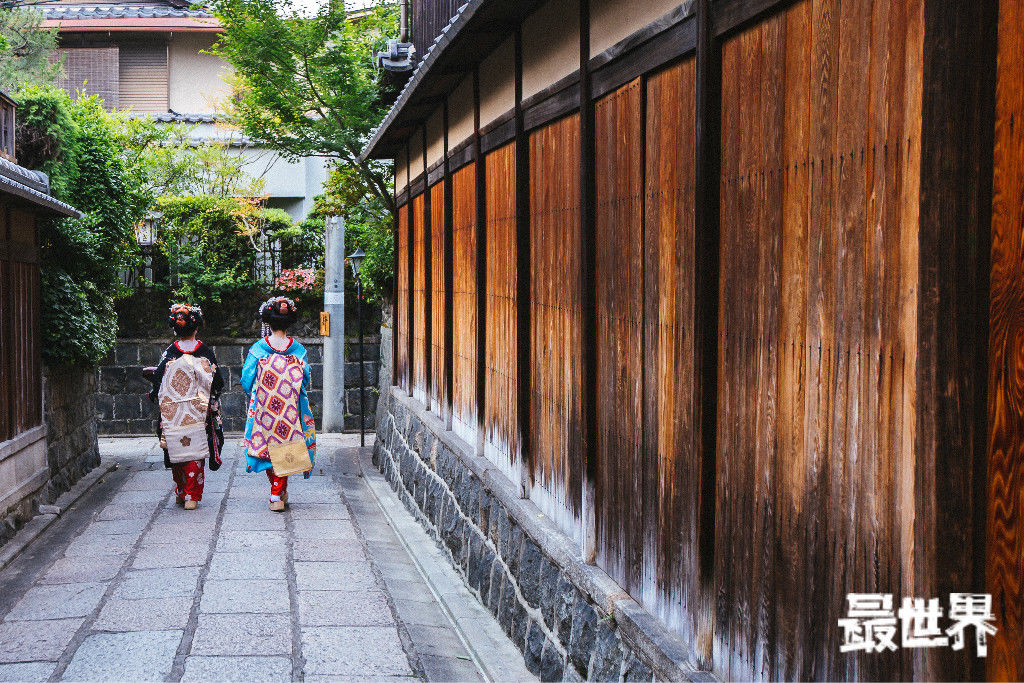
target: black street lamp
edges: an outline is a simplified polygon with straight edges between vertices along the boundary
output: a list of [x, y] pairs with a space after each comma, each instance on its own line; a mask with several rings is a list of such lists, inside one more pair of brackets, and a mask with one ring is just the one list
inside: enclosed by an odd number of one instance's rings
[[365, 448], [365, 391], [364, 358], [365, 350], [363, 340], [362, 305], [362, 289], [360, 273], [361, 267], [365, 254], [361, 247], [357, 246], [356, 250], [348, 256], [356, 284], [357, 294], [357, 324], [359, 332], [359, 356], [360, 378], [359, 388], [360, 396], [360, 446]]

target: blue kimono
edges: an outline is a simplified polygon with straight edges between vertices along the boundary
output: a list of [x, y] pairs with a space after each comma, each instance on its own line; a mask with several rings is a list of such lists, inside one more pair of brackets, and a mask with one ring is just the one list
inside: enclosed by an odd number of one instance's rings
[[[247, 472], [261, 472], [272, 468], [270, 459], [258, 457], [252, 450], [251, 441], [253, 434], [256, 411], [255, 406], [257, 392], [253, 391], [260, 360], [274, 354], [291, 355], [304, 364], [303, 377], [299, 400], [300, 417], [304, 436], [311, 462], [315, 456], [315, 422], [310, 408], [307, 394], [310, 382], [310, 369], [306, 361], [307, 353], [303, 346], [289, 337], [289, 344], [283, 351], [279, 351], [271, 346], [267, 337], [254, 344], [250, 349], [242, 370], [241, 383], [244, 391], [249, 395], [249, 399], [244, 437], [246, 446]], [[303, 478], [309, 478], [311, 472], [306, 472]]]

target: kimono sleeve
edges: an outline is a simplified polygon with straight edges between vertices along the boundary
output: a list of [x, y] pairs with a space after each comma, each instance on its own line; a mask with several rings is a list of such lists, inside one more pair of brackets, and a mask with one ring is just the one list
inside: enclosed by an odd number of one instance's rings
[[255, 382], [259, 359], [254, 349], [250, 349], [242, 368], [241, 383], [244, 392], [248, 395], [252, 394], [252, 389]]

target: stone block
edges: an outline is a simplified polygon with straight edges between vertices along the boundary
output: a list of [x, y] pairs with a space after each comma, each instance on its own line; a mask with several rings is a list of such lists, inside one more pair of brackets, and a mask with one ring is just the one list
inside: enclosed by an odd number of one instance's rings
[[161, 357], [166, 348], [164, 344], [148, 343], [139, 346], [139, 364], [144, 367], [150, 367], [158, 365]]
[[207, 580], [204, 584], [200, 607], [200, 613], [250, 613], [269, 614], [276, 613], [283, 614], [289, 612], [288, 587], [287, 582], [284, 578], [276, 579]]
[[196, 539], [181, 533], [179, 543], [165, 543], [149, 544], [141, 546], [136, 554], [132, 565], [132, 569], [151, 569], [185, 567], [193, 566], [200, 567], [206, 563], [209, 547], [209, 537]]
[[136, 570], [129, 572], [124, 578], [113, 594], [117, 598], [133, 600], [148, 598], [192, 596], [195, 592], [200, 571], [199, 567], [160, 568], [158, 569]]
[[99, 555], [91, 557], [82, 557], [62, 558], [53, 563], [48, 571], [38, 583], [42, 584], [57, 584], [102, 582], [111, 580], [117, 574], [125, 559], [125, 555]]
[[541, 659], [540, 673], [539, 676], [541, 681], [550, 682], [555, 682], [562, 681], [563, 676], [564, 662], [561, 654], [555, 646], [549, 641], [547, 641]]
[[570, 661], [580, 671], [586, 671], [594, 646], [599, 617], [597, 611], [584, 599], [575, 600], [569, 640], [567, 649]]
[[296, 578], [296, 584], [299, 590], [371, 591], [377, 587], [375, 578], [368, 564], [364, 562], [314, 562], [298, 561], [294, 563]]
[[576, 601], [585, 599], [565, 576], [559, 576], [552, 594], [548, 596], [546, 604], [551, 604], [553, 608], [553, 618], [548, 622], [553, 624], [561, 643], [570, 643], [572, 622]]
[[586, 666], [579, 668], [577, 663], [573, 660], [573, 666], [583, 677], [597, 681], [619, 681], [622, 657], [622, 649], [616, 632], [607, 622], [603, 622], [599, 626], [594, 645], [592, 658], [589, 673]]
[[148, 394], [152, 389], [153, 385], [142, 373], [143, 367], [139, 365], [125, 367], [125, 389], [126, 393], [137, 394]]
[[232, 393], [222, 394], [221, 399], [221, 412], [222, 416], [231, 416], [243, 414], [247, 408], [246, 398], [245, 395], [239, 392], [230, 392]]
[[263, 657], [191, 656], [186, 658], [184, 674], [181, 680], [187, 682], [247, 683], [251, 681], [261, 681], [267, 683], [289, 683], [292, 679], [292, 663], [289, 657]]
[[374, 589], [359, 596], [358, 600], [352, 599], [352, 594], [340, 591], [298, 591], [299, 624], [303, 626], [383, 626], [393, 624], [394, 619], [384, 594], [380, 590]]
[[87, 582], [37, 586], [30, 588], [5, 617], [6, 621], [36, 621], [84, 617], [92, 613], [101, 600], [107, 585], [101, 582]]
[[233, 656], [256, 655], [283, 655], [290, 656], [292, 651], [292, 639], [291, 620], [280, 615], [244, 614], [200, 614], [191, 650], [191, 655], [226, 655]]
[[541, 571], [544, 558], [542, 551], [532, 539], [526, 539], [523, 544], [522, 557], [519, 572], [519, 581], [521, 592], [531, 607], [538, 608], [541, 603]]
[[128, 428], [130, 434], [149, 435], [155, 435], [157, 427], [157, 419], [144, 419], [129, 420]]
[[379, 627], [302, 627], [302, 640], [303, 654], [306, 660], [305, 675], [310, 676], [334, 676], [347, 679], [361, 679], [384, 676], [412, 676], [412, 671], [397, 632], [393, 626]]
[[114, 414], [117, 420], [125, 420], [138, 419], [142, 417], [141, 410], [141, 404], [138, 396], [129, 394], [119, 394], [114, 397]]
[[650, 666], [641, 660], [635, 653], [631, 651], [626, 656], [623, 668], [625, 669], [623, 677], [624, 681], [629, 682], [644, 681], [649, 682], [653, 680], [653, 672]]
[[115, 348], [115, 357], [117, 365], [124, 366], [139, 365], [140, 357], [139, 345], [134, 343], [118, 343]]
[[193, 600], [191, 596], [148, 598], [137, 600], [111, 599], [103, 607], [92, 627], [95, 631], [128, 632], [151, 630], [184, 629], [187, 624]]
[[112, 395], [116, 395], [121, 394], [124, 390], [126, 378], [126, 373], [124, 367], [114, 366], [104, 366], [99, 369], [100, 376], [99, 387], [101, 393]]
[[85, 620], [81, 618], [24, 622], [0, 622], [0, 663], [49, 661], [56, 662]]
[[308, 343], [304, 345], [307, 352], [307, 363], [322, 363], [323, 357], [323, 347], [322, 343]]
[[63, 676], [64, 680], [79, 681], [117, 681], [162, 680], [169, 676], [174, 662], [174, 658], [183, 634], [180, 630], [154, 631], [123, 633], [105, 633], [89, 636], [78, 648]]
[[536, 676], [540, 675], [542, 657], [546, 639], [544, 633], [536, 621], [530, 620], [525, 641], [524, 658], [527, 669]]
[[311, 363], [310, 366], [311, 384], [311, 388], [323, 388], [323, 365], [319, 363]]

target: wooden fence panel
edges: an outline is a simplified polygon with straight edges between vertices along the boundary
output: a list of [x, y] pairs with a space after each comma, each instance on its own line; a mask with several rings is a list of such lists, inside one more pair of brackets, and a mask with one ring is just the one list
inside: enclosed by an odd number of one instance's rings
[[530, 309], [531, 399], [530, 416], [532, 485], [530, 497], [566, 534], [581, 542], [580, 516], [583, 476], [585, 464], [582, 436], [581, 316], [580, 224], [579, 213], [580, 187], [579, 168], [580, 148], [578, 115], [573, 115], [530, 133], [530, 246], [531, 254]]
[[413, 270], [412, 294], [413, 298], [413, 324], [412, 328], [413, 340], [413, 396], [426, 404], [426, 392], [428, 368], [426, 362], [427, 341], [426, 336], [426, 304], [427, 300], [426, 281], [426, 252], [431, 247], [425, 227], [425, 194], [420, 194], [412, 200], [414, 265]]
[[990, 680], [1024, 680], [1024, 520], [1024, 438], [1024, 373], [1020, 372], [1024, 364], [1024, 235], [1020, 229], [1024, 224], [1024, 75], [1024, 36], [1019, 28], [1024, 24], [1024, 4], [1017, 2], [999, 2], [999, 16], [991, 260], [988, 429], [989, 435], [986, 590], [991, 593], [999, 630], [989, 645], [986, 676]]
[[651, 76], [647, 83], [643, 265], [644, 284], [643, 343], [643, 434], [642, 453], [645, 481], [642, 539], [644, 552], [643, 586], [639, 596], [643, 604], [690, 643], [695, 638], [699, 593], [697, 578], [700, 486], [701, 470], [695, 425], [694, 310], [694, 140], [695, 76], [694, 61], [690, 59]]
[[404, 389], [408, 389], [408, 347], [410, 324], [408, 312], [408, 304], [410, 292], [410, 283], [408, 263], [409, 238], [408, 234], [410, 205], [408, 203], [399, 208], [398, 229], [398, 239], [396, 300], [394, 310], [394, 333], [397, 339], [394, 363], [394, 384]]
[[643, 556], [643, 517], [646, 505], [647, 472], [642, 461], [642, 435], [641, 428], [643, 273], [642, 227], [642, 154], [641, 83], [637, 79], [595, 103], [595, 174], [597, 205], [595, 222], [598, 370], [597, 379], [597, 440], [598, 474], [596, 490], [597, 562], [617, 582], [635, 596], [641, 595]]
[[720, 366], [716, 525], [716, 586], [715, 669], [727, 678], [786, 679], [906, 678], [909, 659], [900, 654], [841, 655], [838, 619], [846, 614], [848, 592], [879, 592], [913, 596], [914, 578], [901, 564], [913, 557], [914, 462], [904, 424], [913, 411], [917, 224], [913, 208], [917, 194], [903, 182], [915, 167], [913, 117], [904, 113], [915, 93], [907, 64], [908, 47], [921, 37], [908, 28], [914, 5], [881, 0], [861, 4], [804, 0], [727, 40], [722, 50]]
[[444, 271], [445, 265], [444, 238], [444, 179], [431, 187], [431, 232], [430, 239], [431, 261], [431, 370], [431, 407], [443, 416], [449, 399], [446, 394], [446, 352], [444, 335], [445, 329], [445, 284]]
[[486, 251], [486, 335], [484, 431], [484, 454], [516, 483], [520, 481], [517, 397], [518, 387], [516, 363], [517, 276], [515, 166], [515, 145], [514, 141], [494, 151], [486, 157], [487, 228]]
[[[7, 254], [0, 251], [0, 388], [0, 443], [14, 436], [11, 420], [11, 350], [10, 345], [12, 328], [9, 323], [10, 315], [10, 264], [7, 258]], [[6, 233], [6, 220], [0, 222], [0, 231]], [[7, 244], [0, 241], [0, 250], [6, 250]]]
[[477, 442], [477, 423], [478, 409], [476, 395], [477, 339], [476, 241], [475, 164], [471, 163], [457, 171], [453, 176], [453, 311], [454, 320], [453, 347], [453, 431], [474, 447]]

